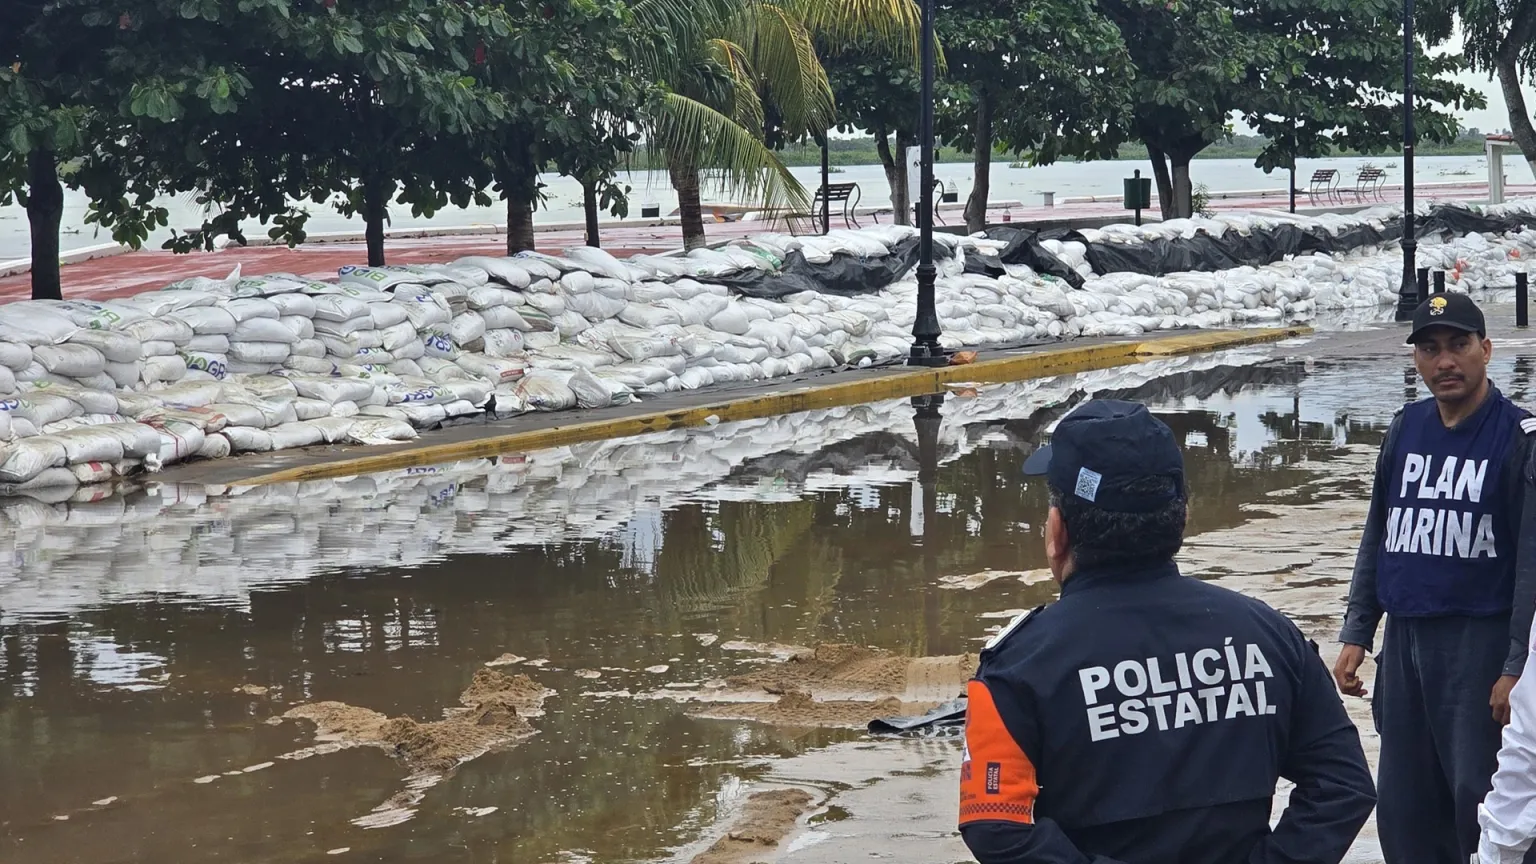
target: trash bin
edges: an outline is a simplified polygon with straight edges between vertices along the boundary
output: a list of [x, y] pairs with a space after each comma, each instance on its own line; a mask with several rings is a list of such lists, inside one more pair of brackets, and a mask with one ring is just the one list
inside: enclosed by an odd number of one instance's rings
[[1136, 177], [1124, 179], [1124, 209], [1132, 210], [1151, 209], [1151, 178], [1142, 178], [1138, 169]]

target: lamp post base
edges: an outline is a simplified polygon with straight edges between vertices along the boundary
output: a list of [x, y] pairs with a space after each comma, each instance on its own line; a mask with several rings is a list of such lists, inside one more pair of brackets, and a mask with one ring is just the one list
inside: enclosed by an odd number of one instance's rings
[[937, 367], [949, 366], [950, 361], [950, 354], [938, 345], [915, 342], [911, 348], [907, 362], [909, 366]]

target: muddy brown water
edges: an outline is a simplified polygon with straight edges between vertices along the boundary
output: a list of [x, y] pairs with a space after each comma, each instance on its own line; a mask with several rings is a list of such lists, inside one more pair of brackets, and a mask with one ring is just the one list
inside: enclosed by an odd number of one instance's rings
[[[645, 861], [729, 849], [705, 836], [715, 826], [762, 811], [782, 823], [810, 805], [789, 792], [741, 808], [743, 783], [768, 775], [775, 763], [861, 737], [859, 729], [759, 721], [726, 700], [709, 716], [694, 699], [747, 686], [798, 705], [800, 681], [783, 681], [773, 646], [859, 645], [905, 659], [974, 653], [1002, 612], [1050, 601], [1055, 586], [1037, 576], [1045, 490], [1021, 477], [1020, 466], [1054, 421], [1086, 392], [1147, 400], [1185, 444], [1195, 538], [1241, 527], [1274, 491], [1316, 488], [1318, 497], [1365, 495], [1360, 483], [1326, 483], [1329, 461], [1378, 444], [1394, 407], [1417, 392], [1400, 359], [1302, 362], [1281, 347], [1012, 385], [990, 385], [940, 404], [888, 403], [494, 460], [401, 477], [231, 496], [208, 490], [129, 488], [106, 500], [0, 502], [0, 550], [12, 563], [0, 583], [0, 862]], [[1196, 547], [1212, 577], [1263, 560], [1270, 590], [1285, 590], [1283, 552], [1252, 543], [1225, 559]], [[1531, 363], [1505, 356], [1494, 375], [1516, 398], [1530, 397]], [[878, 707], [890, 708], [900, 674], [860, 677]], [[1324, 606], [1343, 598], [1343, 584], [1334, 572], [1304, 582]]]

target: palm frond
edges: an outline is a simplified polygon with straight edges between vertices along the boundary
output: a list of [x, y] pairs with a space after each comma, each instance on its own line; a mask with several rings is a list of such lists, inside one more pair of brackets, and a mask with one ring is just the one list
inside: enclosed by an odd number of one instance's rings
[[655, 144], [670, 153], [685, 154], [699, 167], [715, 174], [721, 187], [758, 203], [765, 211], [787, 207], [802, 210], [809, 208], [809, 196], [783, 163], [764, 143], [726, 115], [705, 104], [675, 93], [665, 93], [655, 102], [653, 123]]
[[683, 75], [680, 64], [699, 46], [709, 39], [725, 32], [730, 22], [741, 14], [745, 0], [634, 0], [629, 4], [640, 36], [635, 41], [636, 60], [654, 80], [675, 80]]
[[752, 60], [782, 117], [787, 131], [794, 135], [823, 131], [835, 121], [832, 89], [825, 70], [816, 54], [810, 30], [786, 8], [770, 3], [756, 6], [752, 20], [750, 50]]
[[707, 46], [707, 54], [725, 70], [731, 81], [732, 90], [731, 99], [732, 109], [730, 113], [732, 119], [755, 135], [761, 137], [765, 120], [764, 106], [757, 89], [758, 81], [746, 49], [726, 39], [711, 39]]
[[758, 0], [781, 6], [802, 22], [811, 33], [839, 46], [864, 46], [884, 49], [903, 64], [909, 63], [916, 67], [920, 62], [921, 9], [915, 0]]

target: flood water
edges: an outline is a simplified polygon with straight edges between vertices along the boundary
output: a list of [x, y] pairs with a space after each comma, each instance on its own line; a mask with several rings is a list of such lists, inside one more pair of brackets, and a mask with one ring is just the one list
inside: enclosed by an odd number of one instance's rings
[[[766, 668], [775, 658], [759, 646], [852, 643], [914, 657], [974, 653], [1002, 611], [1049, 601], [1054, 585], [975, 575], [1038, 570], [1046, 491], [1019, 471], [1052, 423], [1087, 393], [1147, 401], [1185, 443], [1193, 536], [1237, 528], [1252, 518], [1246, 506], [1315, 479], [1343, 454], [1377, 446], [1396, 406], [1421, 394], [1402, 360], [1301, 361], [1280, 350], [1230, 353], [956, 392], [943, 399], [879, 403], [333, 482], [243, 491], [147, 486], [94, 501], [9, 500], [0, 505], [0, 646], [0, 862], [239, 861], [625, 862], [674, 858], [777, 761], [861, 737], [859, 730], [696, 718], [676, 699], [647, 698]], [[536, 732], [483, 753], [412, 792], [404, 763], [369, 745], [295, 758], [317, 742], [312, 723], [277, 719], [292, 706], [324, 700], [430, 722], [457, 705], [477, 670], [525, 675], [553, 693], [527, 721]], [[1495, 361], [1494, 378], [1516, 400], [1530, 401], [1534, 365], [1512, 350]]]

